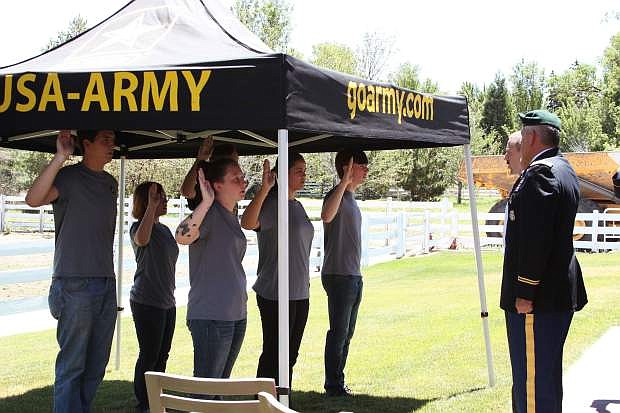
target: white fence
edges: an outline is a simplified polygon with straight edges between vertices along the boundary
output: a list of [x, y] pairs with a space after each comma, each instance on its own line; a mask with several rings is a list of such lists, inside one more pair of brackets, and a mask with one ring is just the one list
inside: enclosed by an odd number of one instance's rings
[[[358, 201], [363, 213], [362, 227], [362, 262], [364, 266], [382, 260], [440, 249], [473, 248], [473, 240], [470, 214], [454, 209], [450, 202], [399, 202], [373, 201]], [[605, 213], [595, 211], [588, 214], [577, 214], [574, 233], [578, 239], [574, 242], [575, 248], [597, 252], [620, 249], [620, 210], [612, 210]], [[24, 197], [0, 196], [0, 231], [54, 231], [54, 226], [51, 205], [31, 209], [24, 202]], [[483, 247], [501, 247], [503, 243], [503, 213], [480, 213], [478, 217]], [[311, 266], [317, 268], [321, 265], [323, 253], [322, 227], [319, 218], [322, 200], [304, 200], [303, 203], [315, 227]], [[185, 198], [168, 200], [168, 214], [160, 221], [174, 229], [189, 213]], [[128, 197], [125, 201], [125, 233], [133, 221], [131, 215], [132, 199]], [[254, 231], [245, 231], [249, 246], [257, 244]], [[242, 201], [239, 206], [240, 214], [249, 201]]]

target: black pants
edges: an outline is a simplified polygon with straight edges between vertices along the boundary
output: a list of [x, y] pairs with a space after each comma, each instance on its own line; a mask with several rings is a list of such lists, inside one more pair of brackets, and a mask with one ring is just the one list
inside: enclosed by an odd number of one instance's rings
[[135, 326], [139, 347], [139, 356], [135, 366], [134, 383], [134, 392], [139, 404], [139, 409], [145, 409], [149, 407], [144, 372], [150, 371], [164, 372], [166, 367], [175, 327], [176, 317], [176, 308], [164, 309], [138, 303], [130, 300], [130, 304]]
[[[274, 378], [277, 386], [279, 384], [278, 369], [278, 301], [270, 300], [264, 298], [257, 294], [256, 296], [261, 318], [263, 342], [262, 353], [260, 357], [257, 372], [257, 377]], [[289, 387], [292, 381], [292, 371], [297, 359], [302, 338], [308, 317], [309, 305], [309, 299], [303, 300], [289, 300]]]

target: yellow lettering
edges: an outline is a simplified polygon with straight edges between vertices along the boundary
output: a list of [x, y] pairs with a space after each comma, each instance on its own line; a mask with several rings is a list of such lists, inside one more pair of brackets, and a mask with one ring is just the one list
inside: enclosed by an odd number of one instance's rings
[[2, 104], [0, 104], [0, 113], [2, 113], [6, 111], [10, 105], [11, 101], [12, 87], [12, 81], [13, 75], [7, 74], [9, 75], [4, 76], [4, 98], [2, 102]]
[[191, 98], [191, 111], [200, 111], [200, 95], [202, 90], [210, 78], [211, 72], [210, 70], [202, 70], [200, 78], [197, 85], [191, 71], [181, 71], [185, 79], [190, 92]]
[[405, 92], [399, 92], [399, 90], [396, 90], [396, 100], [398, 108], [398, 123], [401, 124], [402, 122], [402, 118], [404, 106], [404, 100]]
[[407, 115], [409, 118], [412, 118], [414, 114], [413, 105], [414, 98], [414, 94], [412, 93], [408, 93], [406, 101], [406, 105]]
[[[383, 92], [383, 88], [380, 86], [376, 86], [376, 98], [375, 96], [376, 104], [376, 108], [375, 112], [380, 112], [380, 108], [379, 108], [381, 100], [380, 101], [380, 96], [381, 96]], [[385, 109], [383, 109], [383, 113], [385, 113]]]
[[154, 72], [144, 72], [144, 83], [142, 92], [141, 111], [148, 111], [149, 109], [150, 95], [153, 99], [154, 109], [158, 111], [162, 111], [166, 95], [169, 95], [169, 110], [174, 112], [178, 110], [178, 79], [176, 71], [166, 71], [165, 76], [164, 83], [160, 91], [157, 79]]
[[427, 96], [425, 95], [422, 99], [422, 118], [426, 120], [430, 120], [432, 121], [434, 117], [434, 101], [432, 96]]
[[367, 93], [367, 111], [370, 112], [375, 112], [375, 88], [372, 84], [367, 87], [368, 92]]
[[28, 73], [19, 77], [16, 87], [18, 93], [19, 93], [26, 98], [26, 103], [17, 103], [14, 108], [19, 112], [26, 112], [30, 111], [35, 108], [36, 102], [36, 96], [34, 92], [26, 85], [26, 82], [34, 82], [36, 78], [36, 75], [32, 73]]
[[417, 94], [416, 95], [414, 99], [414, 115], [416, 119], [419, 119], [420, 118], [422, 109], [421, 108], [422, 104], [420, 103], [422, 102], [421, 95]]
[[[138, 80], [137, 76], [130, 72], [114, 72], [114, 79], [113, 104], [113, 111], [117, 112], [122, 110], [122, 98], [126, 100], [129, 111], [134, 112], [138, 110], [136, 100], [134, 93], [138, 85]], [[123, 86], [124, 81], [128, 82], [127, 88]]]
[[101, 111], [109, 111], [109, 104], [105, 93], [105, 89], [102, 74], [99, 72], [93, 72], [90, 76], [89, 83], [88, 83], [83, 102], [82, 101], [81, 111], [89, 111], [91, 103], [99, 103]]
[[44, 87], [41, 96], [40, 102], [38, 107], [38, 111], [45, 111], [49, 102], [54, 102], [56, 105], [56, 111], [65, 111], [65, 107], [64, 102], [62, 95], [59, 78], [57, 73], [48, 73]]
[[358, 110], [360, 111], [364, 111], [366, 107], [366, 96], [367, 98], [366, 91], [366, 87], [364, 84], [360, 83], [358, 86], [357, 94], [357, 98]]
[[[392, 88], [383, 88], [383, 113], [394, 114], [396, 113], [395, 94], [395, 90]], [[386, 110], [386, 99], [387, 101], [387, 113]]]
[[352, 81], [349, 81], [348, 85], [347, 94], [347, 104], [348, 108], [350, 111], [350, 118], [353, 119], [355, 118], [357, 106], [356, 98], [357, 92], [356, 94], [357, 88], [357, 83]]

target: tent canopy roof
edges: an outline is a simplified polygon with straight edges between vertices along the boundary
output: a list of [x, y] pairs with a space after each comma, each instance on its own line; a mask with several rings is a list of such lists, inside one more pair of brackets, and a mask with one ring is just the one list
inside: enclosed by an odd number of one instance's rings
[[335, 151], [347, 147], [363, 149], [389, 149], [461, 145], [469, 142], [467, 105], [464, 98], [428, 95], [319, 68], [289, 56], [275, 53], [248, 30], [218, 0], [133, 0], [110, 17], [79, 36], [45, 53], [14, 65], [0, 68], [0, 146], [21, 149], [55, 152], [55, 135], [59, 129], [111, 129], [117, 131], [118, 156], [133, 158], [167, 158], [194, 157], [202, 136], [213, 135], [216, 141], [234, 142], [242, 155], [277, 152], [277, 129], [289, 129], [289, 144], [301, 152]]

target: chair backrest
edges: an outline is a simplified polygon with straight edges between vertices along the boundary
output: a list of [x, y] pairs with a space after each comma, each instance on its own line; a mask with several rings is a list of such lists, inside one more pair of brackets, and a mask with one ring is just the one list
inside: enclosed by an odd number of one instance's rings
[[296, 411], [289, 408], [283, 404], [278, 401], [274, 396], [265, 392], [261, 392], [257, 394], [259, 399], [261, 409], [261, 413], [297, 413]]
[[[228, 396], [239, 396], [244, 395], [255, 396], [261, 393], [270, 394], [273, 398], [276, 394], [275, 383], [273, 379], [258, 378], [254, 379], [221, 379], [199, 378], [156, 372], [146, 372], [145, 377], [150, 408], [151, 412], [165, 412], [167, 408], [185, 411], [210, 412], [261, 412], [260, 402], [256, 400], [230, 401], [212, 400], [204, 400], [193, 395]], [[169, 392], [185, 393], [184, 397]]]

